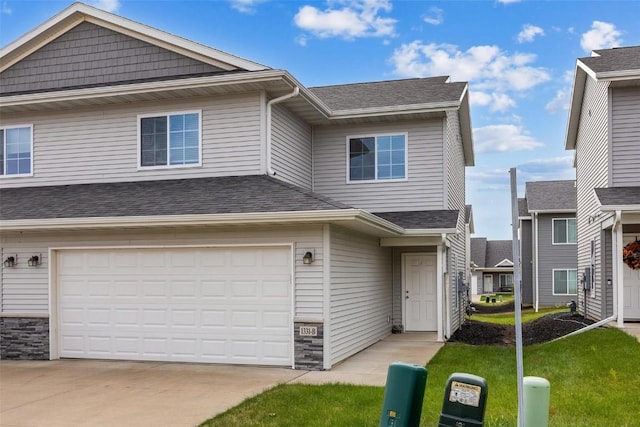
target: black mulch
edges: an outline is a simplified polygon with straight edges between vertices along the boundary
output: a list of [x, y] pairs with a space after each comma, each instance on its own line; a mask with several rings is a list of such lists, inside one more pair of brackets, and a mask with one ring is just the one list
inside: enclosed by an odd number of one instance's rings
[[[522, 328], [523, 340], [523, 345], [529, 345], [546, 342], [563, 336], [595, 322], [578, 314], [572, 314], [568, 312], [550, 314], [529, 322], [524, 323]], [[448, 341], [459, 342], [474, 345], [497, 345], [510, 346], [515, 345], [515, 326], [499, 325], [471, 320], [466, 321], [452, 336]]]

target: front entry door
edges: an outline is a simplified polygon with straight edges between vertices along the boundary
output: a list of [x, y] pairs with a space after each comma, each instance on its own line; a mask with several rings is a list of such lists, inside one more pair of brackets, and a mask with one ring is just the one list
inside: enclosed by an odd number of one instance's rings
[[492, 293], [493, 291], [493, 275], [484, 275], [484, 286], [483, 284], [484, 293]]
[[437, 331], [437, 307], [436, 276], [437, 272], [436, 259], [436, 254], [404, 254], [404, 273], [403, 277], [404, 283], [404, 287], [405, 329], [408, 331]]
[[[640, 270], [634, 270], [623, 263], [624, 275], [623, 295], [624, 301], [623, 315], [625, 320], [640, 320]], [[635, 235], [624, 235], [623, 245], [627, 245], [635, 240]]]

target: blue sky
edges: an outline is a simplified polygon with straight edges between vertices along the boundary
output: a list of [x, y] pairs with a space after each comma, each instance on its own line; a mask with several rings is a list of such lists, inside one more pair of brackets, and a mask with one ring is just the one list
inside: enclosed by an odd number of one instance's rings
[[[260, 0], [94, 0], [87, 3], [145, 24], [275, 68], [288, 70], [307, 87], [378, 80], [448, 75], [455, 81], [469, 81], [476, 166], [467, 169], [467, 203], [473, 204], [476, 235], [493, 239], [511, 239], [509, 168], [516, 167], [518, 171], [519, 195], [523, 196], [524, 182], [536, 180], [573, 179], [572, 153], [563, 149], [572, 78], [577, 57], [588, 56], [593, 49], [640, 45], [640, 1], [624, 1], [415, 1], [361, 0], [300, 1]], [[68, 6], [72, 1], [0, 0], [0, 45], [6, 45]]]

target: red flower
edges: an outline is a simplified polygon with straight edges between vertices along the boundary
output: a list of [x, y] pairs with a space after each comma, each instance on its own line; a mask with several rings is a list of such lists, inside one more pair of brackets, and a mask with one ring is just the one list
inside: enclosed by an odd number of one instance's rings
[[640, 241], [636, 240], [626, 245], [623, 249], [623, 260], [627, 266], [628, 266], [632, 269], [636, 270], [640, 269]]

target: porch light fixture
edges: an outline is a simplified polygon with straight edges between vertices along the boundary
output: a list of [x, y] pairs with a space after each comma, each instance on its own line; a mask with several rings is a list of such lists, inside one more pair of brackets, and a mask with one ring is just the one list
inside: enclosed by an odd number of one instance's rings
[[35, 267], [41, 264], [41, 254], [39, 255], [34, 255], [29, 258], [28, 262], [28, 266], [31, 267]]
[[307, 265], [312, 263], [314, 259], [313, 254], [311, 251], [307, 251], [304, 255], [302, 259], [303, 259], [303, 264]]
[[17, 255], [11, 255], [13, 256], [9, 256], [4, 260], [3, 265], [8, 268], [13, 267], [17, 264]]

